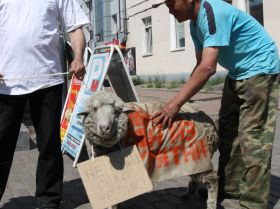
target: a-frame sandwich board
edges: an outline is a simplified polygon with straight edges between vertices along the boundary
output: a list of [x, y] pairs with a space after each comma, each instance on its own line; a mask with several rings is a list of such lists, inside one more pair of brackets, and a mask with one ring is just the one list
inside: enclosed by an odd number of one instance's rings
[[83, 111], [86, 103], [89, 99], [93, 92], [98, 91], [102, 89], [105, 77], [107, 77], [111, 86], [113, 91], [125, 102], [135, 102], [139, 101], [137, 94], [127, 68], [121, 51], [118, 46], [112, 45], [108, 45], [95, 48], [87, 66], [86, 70], [86, 74], [84, 79], [80, 90], [78, 94], [76, 103], [75, 103], [63, 141], [62, 146], [62, 151], [69, 154], [74, 160], [73, 166], [76, 167], [84, 142], [85, 138], [84, 129], [82, 123], [82, 116], [77, 116], [78, 113]]

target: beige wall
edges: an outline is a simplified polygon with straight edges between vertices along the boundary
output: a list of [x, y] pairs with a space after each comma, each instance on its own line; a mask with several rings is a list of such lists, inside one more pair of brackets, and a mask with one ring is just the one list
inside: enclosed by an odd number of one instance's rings
[[[185, 73], [190, 73], [195, 65], [196, 61], [195, 57], [194, 48], [189, 32], [189, 22], [185, 22], [185, 49], [180, 51], [171, 51], [170, 30], [170, 16], [167, 7], [163, 5], [155, 9], [147, 9], [157, 0], [151, 0], [143, 3], [143, 0], [127, 0], [127, 14], [129, 18], [128, 21], [128, 38], [127, 47], [136, 47], [136, 60], [137, 68], [136, 70], [138, 75], [156, 74]], [[280, 27], [278, 26], [280, 22], [280, 14], [278, 10], [280, 7], [280, 1], [270, 0], [264, 0], [264, 21], [265, 27], [278, 45], [280, 49]], [[153, 44], [153, 54], [150, 56], [143, 56], [143, 49], [142, 51], [143, 44], [142, 42], [144, 38], [144, 28], [142, 19], [147, 17], [152, 16]], [[244, 0], [233, 0], [233, 5], [244, 10]], [[138, 6], [132, 7], [132, 6], [137, 4], [141, 2]], [[220, 66], [217, 70], [223, 70]]]
[[[127, 0], [127, 12], [129, 19], [128, 32], [129, 30], [128, 38], [127, 47], [136, 47], [137, 70], [137, 74], [161, 74], [176, 73], [191, 72], [196, 62], [194, 54], [194, 47], [189, 34], [189, 24], [185, 22], [185, 35], [186, 33], [185, 42], [186, 46], [184, 50], [178, 51], [171, 51], [170, 33], [170, 15], [166, 6], [163, 5], [155, 9], [151, 9], [134, 16], [130, 16], [136, 13], [151, 7], [153, 1], [152, 0], [142, 4], [136, 7], [130, 8], [132, 5], [136, 4], [142, 1]], [[143, 24], [142, 19], [149, 16], [153, 17], [152, 18], [153, 46], [153, 51], [152, 55], [148, 56], [143, 56], [143, 50], [144, 28]]]
[[280, 7], [280, 1], [278, 0], [265, 0], [264, 3], [264, 26], [277, 44], [279, 50], [280, 48], [280, 25], [279, 27], [280, 21], [280, 15], [279, 11]]

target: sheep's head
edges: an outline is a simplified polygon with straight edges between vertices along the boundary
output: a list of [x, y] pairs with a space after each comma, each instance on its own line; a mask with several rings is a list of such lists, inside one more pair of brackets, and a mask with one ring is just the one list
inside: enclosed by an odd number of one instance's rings
[[78, 114], [86, 116], [83, 123], [85, 128], [87, 140], [92, 144], [96, 144], [105, 147], [112, 147], [118, 143], [125, 135], [127, 131], [127, 124], [128, 120], [126, 114], [122, 112], [124, 104], [122, 100], [114, 94], [109, 92], [104, 91], [100, 91], [91, 96], [90, 100], [88, 104], [85, 112], [80, 113]]

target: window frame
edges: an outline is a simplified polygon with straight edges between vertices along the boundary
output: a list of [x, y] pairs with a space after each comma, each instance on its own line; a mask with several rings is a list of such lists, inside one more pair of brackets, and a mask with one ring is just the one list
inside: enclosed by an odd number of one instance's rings
[[[143, 47], [143, 56], [149, 56], [153, 55], [153, 39], [152, 22], [152, 16], [147, 16], [149, 17], [142, 18], [143, 28], [143, 41], [142, 39]], [[151, 40], [149, 42], [149, 36]], [[149, 35], [149, 30], [151, 34]], [[150, 42], [150, 46], [148, 46], [149, 44]], [[150, 52], [149, 50], [150, 48]], [[146, 24], [147, 23], [149, 24]]]
[[184, 23], [180, 23], [183, 24], [184, 30], [183, 28], [184, 34], [184, 42], [185, 42], [183, 47], [178, 46], [177, 41], [178, 41], [177, 36], [177, 25], [179, 24], [176, 24], [176, 20], [173, 15], [170, 15], [170, 51], [173, 52], [178, 51], [182, 51], [186, 49], [186, 40], [185, 25]]

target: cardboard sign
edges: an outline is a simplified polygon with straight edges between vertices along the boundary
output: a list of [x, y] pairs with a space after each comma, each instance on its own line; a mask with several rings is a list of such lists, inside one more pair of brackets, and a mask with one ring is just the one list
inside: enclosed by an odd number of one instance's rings
[[94, 159], [83, 162], [77, 165], [89, 199], [93, 209], [103, 209], [119, 203], [144, 193], [152, 190], [152, 184], [145, 168], [138, 152], [136, 146], [132, 146]]

